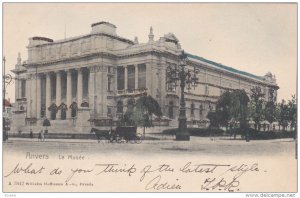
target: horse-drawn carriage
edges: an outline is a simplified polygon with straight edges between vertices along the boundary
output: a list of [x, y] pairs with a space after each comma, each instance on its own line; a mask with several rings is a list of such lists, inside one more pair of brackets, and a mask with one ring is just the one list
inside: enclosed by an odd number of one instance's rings
[[133, 126], [118, 126], [114, 128], [112, 127], [109, 129], [94, 127], [91, 129], [91, 133], [95, 133], [96, 136], [98, 140], [98, 142], [105, 142], [115, 143], [113, 142], [119, 143], [126, 142], [126, 143], [130, 142], [131, 143], [135, 143], [139, 144], [141, 143], [143, 139], [142, 135], [137, 133], [137, 127]]

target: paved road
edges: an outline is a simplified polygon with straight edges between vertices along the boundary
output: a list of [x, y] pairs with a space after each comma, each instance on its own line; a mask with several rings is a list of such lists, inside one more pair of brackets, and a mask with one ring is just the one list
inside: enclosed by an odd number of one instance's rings
[[234, 140], [218, 138], [213, 141], [206, 137], [191, 137], [191, 141], [178, 142], [171, 139], [161, 140], [145, 140], [140, 144], [120, 143], [122, 144], [98, 142], [94, 140], [62, 139], [49, 139], [44, 142], [39, 142], [35, 139], [31, 139], [11, 138], [3, 144], [4, 151], [13, 152], [22, 152], [26, 151], [31, 152], [41, 152], [56, 153], [61, 151], [70, 153], [95, 154], [99, 153], [111, 155], [115, 153], [122, 154], [137, 154], [158, 155], [162, 154], [175, 155], [207, 155], [238, 156], [242, 155], [249, 156], [263, 156], [278, 155], [294, 157], [295, 155], [295, 141], [291, 139], [261, 140], [253, 140], [249, 142], [245, 142], [245, 140]]

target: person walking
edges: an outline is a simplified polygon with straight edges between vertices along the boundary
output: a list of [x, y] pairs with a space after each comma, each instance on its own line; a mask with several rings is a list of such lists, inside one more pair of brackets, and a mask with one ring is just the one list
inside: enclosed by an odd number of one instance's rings
[[33, 132], [31, 128], [30, 130], [30, 137], [32, 140], [33, 136]]
[[45, 141], [45, 136], [43, 128], [41, 131], [41, 141]]

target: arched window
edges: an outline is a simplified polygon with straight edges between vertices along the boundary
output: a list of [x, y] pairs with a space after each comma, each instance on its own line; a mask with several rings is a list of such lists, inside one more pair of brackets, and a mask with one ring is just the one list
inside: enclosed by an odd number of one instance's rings
[[50, 107], [48, 109], [51, 113], [51, 120], [55, 120], [56, 118], [56, 114], [58, 109], [57, 108], [56, 104], [54, 103], [52, 103]]
[[55, 120], [56, 118], [56, 110], [55, 109], [51, 109], [51, 120]]
[[66, 118], [66, 109], [61, 109], [61, 120], [65, 120]]
[[173, 110], [174, 106], [174, 105], [173, 101], [170, 101], [169, 104], [168, 113], [168, 117], [172, 119], [174, 118]]
[[77, 110], [76, 109], [72, 109], [71, 112], [71, 116], [72, 118], [76, 117], [77, 113]]
[[123, 114], [123, 102], [122, 101], [118, 101], [117, 104], [117, 113], [122, 114]]
[[77, 111], [78, 107], [76, 102], [74, 102], [70, 105], [69, 109], [70, 107], [71, 112], [71, 116], [72, 118], [76, 117], [77, 113]]
[[66, 113], [67, 109], [68, 109], [66, 104], [62, 103], [58, 109], [62, 110], [61, 111], [60, 114], [61, 112], [61, 120], [65, 120], [66, 118]]
[[195, 116], [194, 115], [195, 106], [193, 102], [191, 105], [191, 116]]

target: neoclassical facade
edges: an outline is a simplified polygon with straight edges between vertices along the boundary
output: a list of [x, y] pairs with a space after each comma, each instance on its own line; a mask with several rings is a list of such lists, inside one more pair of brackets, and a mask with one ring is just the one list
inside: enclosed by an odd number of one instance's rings
[[[14, 70], [16, 81], [16, 115], [19, 127], [27, 125], [40, 126], [45, 117], [50, 119], [52, 126], [66, 128], [90, 126], [90, 121], [103, 120], [112, 117], [116, 119], [126, 112], [126, 106], [128, 98], [136, 98], [146, 94], [150, 95], [158, 101], [162, 109], [163, 114], [173, 120], [173, 124], [177, 122], [179, 106], [179, 89], [168, 85], [166, 77], [166, 67], [179, 64], [179, 56], [182, 50], [178, 39], [171, 33], [164, 35], [155, 41], [152, 27], [150, 28], [149, 39], [147, 43], [139, 43], [137, 38], [131, 40], [118, 36], [116, 32], [116, 26], [107, 22], [99, 22], [91, 25], [91, 32], [86, 35], [54, 41], [44, 37], [33, 37], [29, 39], [28, 52], [28, 59], [22, 63], [20, 53]], [[249, 94], [252, 87], [260, 85], [267, 101], [271, 89], [275, 91], [275, 96], [278, 89], [275, 77], [270, 72], [264, 76], [258, 76], [234, 69], [188, 53], [187, 67], [191, 69], [197, 68], [198, 72], [199, 84], [194, 88], [186, 91], [186, 104], [188, 121], [195, 123], [200, 123], [205, 120], [208, 112], [214, 109], [218, 97], [226, 90], [243, 89]]]

